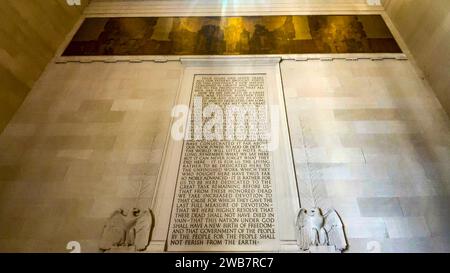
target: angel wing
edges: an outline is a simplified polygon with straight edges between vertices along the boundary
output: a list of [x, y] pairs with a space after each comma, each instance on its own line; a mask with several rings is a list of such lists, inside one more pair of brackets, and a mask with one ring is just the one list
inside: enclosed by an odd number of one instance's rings
[[297, 217], [296, 224], [297, 230], [296, 234], [297, 238], [297, 243], [300, 249], [303, 250], [308, 250], [310, 246], [311, 242], [310, 237], [311, 228], [306, 225], [306, 218], [308, 217], [306, 213], [306, 209], [300, 209], [300, 210]]
[[135, 247], [137, 251], [144, 251], [147, 247], [149, 243], [150, 236], [151, 230], [153, 223], [151, 212], [150, 210], [146, 210], [140, 214], [136, 220], [136, 223], [134, 228], [135, 234]]
[[104, 226], [99, 248], [102, 250], [110, 250], [114, 246], [123, 244], [125, 239], [125, 235], [127, 231], [126, 222], [122, 214], [122, 210], [116, 210], [107, 221]]
[[330, 209], [324, 216], [324, 228], [327, 233], [328, 237], [328, 241], [329, 245], [335, 246], [336, 250], [342, 251], [347, 248], [347, 242], [345, 237], [343, 224], [338, 214], [334, 209]]

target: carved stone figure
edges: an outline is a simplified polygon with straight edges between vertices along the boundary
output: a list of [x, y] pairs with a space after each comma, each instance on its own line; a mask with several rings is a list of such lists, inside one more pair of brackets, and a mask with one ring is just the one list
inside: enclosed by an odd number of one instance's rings
[[143, 251], [148, 247], [153, 221], [150, 209], [142, 211], [134, 207], [130, 212], [120, 209], [113, 213], [104, 226], [103, 232], [99, 248], [104, 251], [110, 250], [114, 248], [127, 247], [134, 246], [136, 251]]
[[320, 208], [313, 208], [308, 210], [302, 208], [297, 217], [296, 226], [298, 230], [297, 235], [297, 242], [300, 249], [305, 251], [310, 249], [313, 246], [334, 246], [337, 251], [342, 251], [346, 249], [347, 245], [342, 222], [336, 211], [332, 209], [329, 210], [323, 215]]

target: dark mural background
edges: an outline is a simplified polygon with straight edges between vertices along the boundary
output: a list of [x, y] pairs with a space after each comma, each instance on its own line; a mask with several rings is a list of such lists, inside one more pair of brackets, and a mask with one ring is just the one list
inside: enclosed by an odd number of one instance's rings
[[310, 15], [308, 16], [256, 16], [234, 17], [151, 17], [121, 18], [87, 18], [82, 25], [64, 52], [63, 56], [124, 55], [229, 55], [252, 54], [291, 54], [314, 53], [402, 53], [400, 48], [380, 15]]

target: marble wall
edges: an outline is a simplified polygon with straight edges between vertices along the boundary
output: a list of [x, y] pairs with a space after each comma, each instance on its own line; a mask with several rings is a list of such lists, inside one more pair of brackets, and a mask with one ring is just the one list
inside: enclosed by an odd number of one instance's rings
[[216, 16], [225, 15], [229, 16], [236, 15], [260, 15], [317, 14], [348, 14], [347, 11], [382, 11], [384, 7], [368, 5], [366, 0], [263, 0], [241, 1], [205, 0], [149, 0], [145, 1], [139, 0], [93, 0], [85, 12], [86, 14], [103, 16], [107, 14], [112, 16], [120, 14], [158, 16]]
[[121, 207], [126, 208], [136, 206], [142, 208], [150, 207], [169, 125], [170, 115], [181, 75], [181, 63], [158, 64], [150, 63], [135, 64], [125, 63], [109, 64], [105, 63], [73, 64], [50, 64], [0, 137], [0, 252], [19, 251], [64, 252], [68, 242], [72, 240], [80, 241], [83, 251], [98, 251], [98, 243], [104, 223], [113, 211]]
[[[450, 121], [434, 94], [417, 75], [409, 61], [388, 60], [380, 61], [337, 61], [283, 61], [281, 65], [297, 174], [303, 205], [337, 209], [345, 224], [351, 252], [366, 252], [378, 247], [384, 252], [450, 251], [449, 185], [450, 181]], [[65, 252], [68, 241], [75, 240], [81, 243], [83, 251], [96, 252], [103, 224], [112, 211], [119, 207], [137, 206], [143, 208], [151, 205], [170, 119], [169, 113], [174, 103], [183, 70], [181, 63], [128, 63], [50, 64], [0, 137], [0, 252], [23, 251]]]
[[415, 60], [434, 90], [441, 103], [450, 115], [450, 46], [450, 1], [446, 0], [386, 0], [384, 3], [387, 13], [397, 28], [412, 54]]
[[[152, 200], [170, 120], [169, 113], [174, 103], [183, 69], [180, 63], [85, 63], [49, 64], [34, 86], [41, 70], [31, 64], [20, 80], [15, 80], [13, 71], [25, 71], [26, 63], [32, 56], [7, 55], [3, 49], [0, 53], [1, 82], [10, 90], [24, 90], [0, 93], [2, 103], [21, 101], [29, 89], [33, 88], [0, 136], [0, 252], [65, 252], [67, 243], [73, 240], [80, 241], [83, 252], [96, 252], [104, 220], [118, 207], [149, 207]], [[336, 61], [284, 61], [281, 65], [298, 180], [300, 185], [303, 206], [335, 207], [341, 215], [345, 225], [351, 252], [365, 252], [377, 249], [384, 252], [450, 252], [449, 186], [450, 182], [450, 120], [432, 90], [420, 79], [410, 61], [387, 60], [381, 61]], [[0, 5], [0, 11], [20, 4], [26, 1], [9, 1], [7, 5]], [[0, 18], [0, 26], [19, 21], [20, 15], [6, 20]], [[38, 55], [51, 57], [50, 51], [41, 50]], [[42, 29], [44, 33], [54, 33], [50, 27]], [[28, 52], [22, 43], [20, 53]], [[20, 67], [11, 60], [22, 60]], [[49, 61], [39, 60], [42, 67]], [[1, 44], [12, 40], [0, 39]]]
[[46, 66], [75, 23], [79, 18], [87, 0], [83, 0], [81, 7], [70, 7], [66, 4], [66, 0], [3, 0], [0, 6], [0, 54], [0, 133], [6, 125]]
[[450, 201], [449, 197], [450, 183], [450, 121], [434, 94], [419, 77], [409, 61], [367, 61], [314, 61], [302, 62], [286, 61], [281, 64], [291, 135], [302, 206], [316, 206], [337, 209], [345, 225], [351, 252], [363, 252], [380, 250], [384, 252], [433, 252], [450, 251]]

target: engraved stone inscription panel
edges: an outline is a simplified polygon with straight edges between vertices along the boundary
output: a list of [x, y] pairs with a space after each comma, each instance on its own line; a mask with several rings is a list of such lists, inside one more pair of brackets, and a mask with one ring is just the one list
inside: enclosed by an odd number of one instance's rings
[[[277, 242], [277, 229], [276, 210], [274, 202], [275, 191], [272, 177], [271, 154], [264, 147], [268, 142], [259, 135], [265, 130], [264, 121], [267, 99], [266, 74], [230, 74], [194, 75], [191, 100], [190, 135], [184, 142], [168, 238], [168, 251], [216, 251], [239, 250], [244, 251], [271, 250]], [[232, 125], [230, 117], [231, 109], [236, 106], [249, 110], [243, 123], [236, 122]], [[203, 116], [211, 106], [222, 111], [222, 117]], [[223, 124], [216, 122], [213, 127], [211, 121], [218, 118], [223, 118]], [[205, 129], [214, 132], [212, 137], [205, 133]], [[202, 122], [195, 123], [196, 119]], [[259, 113], [254, 115], [248, 113]]]

